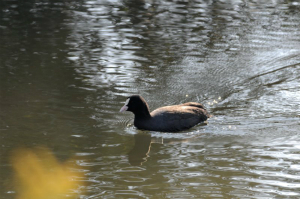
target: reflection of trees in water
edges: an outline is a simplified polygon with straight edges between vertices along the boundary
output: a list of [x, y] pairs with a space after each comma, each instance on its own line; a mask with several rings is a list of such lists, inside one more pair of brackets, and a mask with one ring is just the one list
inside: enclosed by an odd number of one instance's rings
[[[152, 89], [158, 92], [161, 88], [157, 86], [157, 82], [169, 88], [173, 86], [173, 90], [180, 90], [184, 89], [177, 83], [179, 78], [173, 78], [173, 74], [179, 74], [189, 70], [194, 74], [196, 70], [201, 76], [197, 78], [206, 84], [210, 84], [210, 79], [219, 75], [220, 68], [213, 68], [213, 73], [203, 77], [202, 73], [208, 73], [203, 65], [197, 63], [207, 62], [207, 59], [219, 59], [219, 57], [211, 57], [220, 52], [224, 52], [221, 59], [235, 59], [237, 54], [242, 47], [241, 38], [252, 31], [251, 23], [257, 19], [257, 15], [252, 16], [249, 10], [249, 5], [242, 2], [229, 1], [225, 3], [221, 1], [186, 2], [182, 1], [155, 1], [151, 2], [135, 0], [126, 0], [112, 3], [100, 1], [92, 1], [86, 2], [81, 5], [87, 12], [73, 12], [72, 16], [77, 23], [71, 24], [73, 31], [67, 43], [74, 47], [69, 54], [77, 59], [78, 71], [86, 81], [97, 87], [110, 87], [110, 91], [117, 93], [137, 93], [137, 87], [142, 94], [143, 87], [148, 92]], [[184, 61], [188, 56], [194, 64], [188, 68], [180, 65], [190, 64]], [[253, 0], [250, 5], [255, 8], [261, 3]], [[191, 90], [203, 86], [198, 83]], [[213, 90], [206, 85], [202, 90]], [[190, 73], [182, 75], [190, 78]], [[184, 83], [190, 85], [196, 81]], [[216, 85], [223, 90], [222, 85]], [[166, 89], [160, 93], [167, 93]], [[277, 6], [274, 2], [271, 6]], [[228, 74], [234, 74], [232, 70]], [[214, 78], [214, 82], [219, 80]], [[219, 84], [227, 84], [222, 82]]]
[[[72, 65], [76, 67], [76, 78], [96, 88], [100, 95], [116, 95], [139, 92], [143, 94], [154, 90], [158, 96], [165, 95], [176, 95], [185, 96], [186, 91], [207, 93], [213, 90], [219, 93], [223, 90], [231, 90], [231, 80], [242, 74], [234, 62], [243, 45], [241, 41], [247, 40], [246, 36], [259, 24], [254, 21], [260, 19], [260, 15], [253, 11], [256, 7], [260, 8], [268, 5], [267, 13], [271, 8], [281, 4], [281, 1], [268, 1], [263, 4], [259, 1], [252, 1], [248, 4], [244, 2], [228, 1], [166, 1], [162, 0], [148, 1], [139, 0], [101, 1], [94, 0], [69, 2], [46, 0], [38, 3], [34, 1], [2, 1], [1, 6], [2, 13], [1, 24], [4, 34], [12, 34], [8, 41], [1, 39], [1, 43], [7, 46], [10, 53], [21, 54], [19, 46], [10, 45], [15, 39], [26, 46], [26, 50], [39, 55], [36, 59], [40, 59], [40, 65], [50, 62], [57, 68], [67, 63], [66, 57], [73, 61]], [[299, 6], [290, 1], [285, 12], [298, 10]], [[270, 28], [271, 22], [265, 21], [264, 27]], [[11, 64], [12, 60], [4, 58], [4, 62]], [[68, 79], [74, 77], [68, 75]], [[238, 65], [245, 65], [243, 62]], [[224, 62], [229, 64], [224, 66]], [[67, 78], [64, 74], [62, 78]], [[200, 99], [205, 97], [200, 95]], [[211, 59], [213, 63], [209, 63]]]
[[[190, 3], [179, 1], [175, 2], [161, 1], [155, 1], [151, 3], [143, 1], [128, 1], [113, 2], [89, 1], [80, 5], [87, 11], [81, 12], [73, 12], [72, 15], [76, 23], [69, 24], [73, 31], [67, 42], [72, 48], [69, 53], [71, 59], [75, 60], [78, 65], [77, 71], [85, 81], [94, 86], [103, 89], [109, 87], [109, 92], [120, 93], [136, 93], [139, 87], [139, 92], [143, 93], [142, 88], [147, 89], [146, 92], [152, 89], [158, 90], [161, 89], [156, 82], [160, 82], [159, 85], [166, 85], [171, 82], [172, 74], [187, 69], [175, 66], [180, 63], [187, 53], [195, 55], [197, 60], [202, 59], [205, 55], [208, 47], [212, 46], [214, 41], [222, 40], [222, 36], [214, 30], [222, 31], [222, 28], [215, 24], [218, 19], [212, 15], [217, 15], [223, 4], [207, 2], [194, 2]], [[227, 22], [223, 20], [219, 20], [222, 25]], [[218, 37], [212, 36], [211, 32]]]
[[[281, 1], [268, 1], [264, 3], [260, 1], [243, 2], [229, 1], [171, 1], [157, 0], [153, 1], [139, 0], [99, 1], [95, 0], [89, 1], [78, 1], [70, 2], [45, 0], [41, 2], [31, 1], [1, 1], [1, 25], [3, 33], [13, 35], [1, 40], [1, 44], [7, 47], [5, 52], [15, 56], [23, 53], [23, 49], [37, 55], [35, 59], [40, 59], [41, 65], [50, 62], [57, 66], [66, 64], [66, 57], [74, 61], [79, 78], [102, 91], [108, 89], [103, 94], [107, 92], [120, 93], [136, 93], [138, 88], [146, 91], [163, 89], [159, 86], [174, 87], [172, 91], [179, 91], [184, 88], [177, 81], [198, 72], [199, 76], [193, 76], [195, 80], [184, 82], [187, 86], [201, 80], [205, 84], [210, 84], [210, 79], [219, 75], [220, 68], [213, 68], [211, 75], [206, 71], [205, 66], [197, 63], [207, 62], [208, 58], [216, 59], [220, 57], [212, 57], [214, 52], [224, 52], [224, 59], [228, 58], [229, 62], [236, 58], [236, 54], [241, 48], [241, 38], [251, 32], [253, 27], [249, 24], [260, 17], [254, 11], [256, 7], [266, 7], [271, 8], [280, 5]], [[285, 9], [284, 12], [299, 10], [296, 0], [287, 3], [289, 9]], [[13, 60], [2, 57], [1, 61], [8, 65], [12, 65]], [[186, 71], [191, 71], [181, 77], [172, 78], [174, 74], [184, 73]], [[14, 43], [21, 43], [25, 47], [20, 50]], [[265, 21], [264, 27], [268, 27], [273, 23]], [[198, 82], [192, 90], [202, 86]], [[210, 90], [207, 85], [203, 90]], [[162, 93], [168, 93], [165, 89]], [[187, 57], [192, 60], [185, 60]], [[219, 80], [214, 78], [214, 82]]]
[[[0, 7], [0, 93], [1, 108], [0, 119], [5, 118], [3, 124], [6, 126], [14, 126], [14, 129], [6, 128], [14, 133], [19, 133], [19, 139], [23, 141], [24, 145], [32, 145], [36, 144], [37, 140], [40, 145], [55, 145], [60, 148], [69, 147], [71, 138], [70, 134], [74, 133], [74, 129], [82, 128], [78, 125], [85, 120], [86, 124], [92, 125], [89, 117], [90, 111], [85, 109], [86, 112], [72, 107], [75, 104], [82, 104], [87, 94], [83, 91], [73, 89], [74, 85], [80, 87], [83, 83], [74, 78], [74, 69], [70, 67], [70, 62], [66, 58], [69, 46], [65, 44], [70, 32], [70, 28], [65, 23], [67, 19], [70, 19], [66, 11], [70, 4], [59, 1], [35, 1], [31, 0], [21, 1], [11, 1], [1, 0]], [[79, 123], [74, 116], [82, 114]], [[6, 148], [1, 151], [3, 153], [11, 148]], [[64, 142], [64, 145], [55, 144]], [[48, 141], [51, 136], [51, 143]], [[12, 145], [16, 144], [12, 141]]]

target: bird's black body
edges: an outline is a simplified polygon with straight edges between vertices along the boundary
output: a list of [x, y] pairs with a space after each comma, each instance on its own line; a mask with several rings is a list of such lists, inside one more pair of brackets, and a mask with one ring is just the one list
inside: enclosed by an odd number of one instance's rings
[[199, 123], [203, 122], [209, 118], [210, 116], [202, 104], [194, 102], [190, 102], [178, 105], [167, 106], [159, 108], [155, 110], [150, 113], [148, 105], [144, 99], [144, 98], [138, 95], [133, 95], [127, 99], [126, 103], [124, 107], [122, 107], [121, 111], [128, 111], [133, 112], [135, 116], [134, 120], [134, 124], [138, 129], [155, 131], [168, 132], [176, 132], [188, 129], [194, 126]]

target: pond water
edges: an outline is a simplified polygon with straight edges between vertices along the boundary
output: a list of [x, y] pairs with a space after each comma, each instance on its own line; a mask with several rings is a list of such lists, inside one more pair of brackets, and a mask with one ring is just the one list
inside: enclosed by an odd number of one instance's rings
[[[78, 192], [78, 198], [274, 198], [279, 197], [300, 198], [300, 4], [298, 0], [229, 0], [197, 0], [193, 1], [179, 0], [98, 0], [64, 1], [54, 0], [34, 1], [2, 0], [0, 6], [0, 199], [14, 199], [17, 193], [11, 182], [14, 174], [10, 161], [11, 151], [20, 147], [47, 147], [62, 162], [74, 157], [73, 166], [78, 166], [83, 175], [84, 185], [73, 191]], [[130, 94], [141, 94], [147, 101], [151, 110], [163, 106], [191, 101], [202, 102], [213, 116], [205, 125], [200, 125], [181, 133], [144, 132], [136, 129], [132, 124], [133, 115], [129, 113], [122, 114], [118, 111]]]

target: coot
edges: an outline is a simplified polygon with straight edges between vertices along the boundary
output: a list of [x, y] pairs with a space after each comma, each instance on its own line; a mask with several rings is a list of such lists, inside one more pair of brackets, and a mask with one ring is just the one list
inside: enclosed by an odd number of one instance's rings
[[155, 110], [150, 113], [149, 108], [147, 103], [143, 97], [139, 95], [133, 95], [128, 97], [126, 101], [124, 106], [120, 110], [120, 112], [128, 111], [133, 112], [135, 116], [134, 121], [134, 126], [140, 129], [145, 130], [165, 132], [176, 132], [188, 129], [194, 126], [199, 123], [203, 122], [209, 118], [210, 116], [202, 104], [194, 102], [189, 102], [182, 104], [162, 107]]

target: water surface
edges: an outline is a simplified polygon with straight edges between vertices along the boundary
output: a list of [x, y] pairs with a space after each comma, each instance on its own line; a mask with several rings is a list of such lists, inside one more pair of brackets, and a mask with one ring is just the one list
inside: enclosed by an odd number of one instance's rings
[[[61, 162], [75, 156], [74, 166], [79, 166], [84, 175], [85, 186], [78, 187], [79, 198], [273, 198], [280, 197], [299, 198], [300, 194], [300, 57], [300, 5], [298, 1], [191, 1], [92, 0], [86, 1], [31, 1], [3, 0], [0, 4], [0, 117], [0, 199], [16, 198], [16, 191], [11, 182], [13, 172], [9, 159], [11, 151], [19, 147], [33, 148], [43, 146], [49, 148]], [[130, 94], [142, 94], [152, 110], [161, 106], [191, 101], [202, 102], [213, 116], [205, 125], [199, 125], [187, 131], [177, 134], [154, 132], [142, 132], [132, 126], [133, 115], [129, 113], [121, 114], [117, 112]]]

